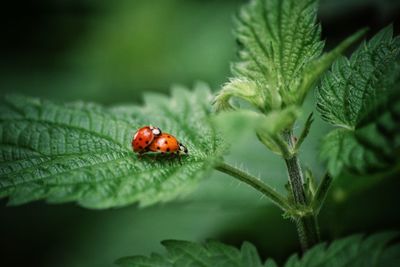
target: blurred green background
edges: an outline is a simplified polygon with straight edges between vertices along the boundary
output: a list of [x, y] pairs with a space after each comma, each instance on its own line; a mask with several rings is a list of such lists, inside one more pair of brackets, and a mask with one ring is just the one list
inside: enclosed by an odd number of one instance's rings
[[[68, 101], [80, 99], [102, 103], [106, 105], [131, 102], [140, 103], [144, 92], [153, 91], [167, 94], [171, 85], [178, 83], [190, 87], [197, 80], [208, 82], [213, 90], [217, 90], [229, 77], [229, 62], [235, 59], [235, 43], [232, 33], [232, 16], [244, 1], [189, 0], [127, 1], [61, 0], [57, 1], [10, 1], [2, 7], [0, 54], [0, 94], [20, 93], [62, 101]], [[166, 239], [182, 239], [196, 241], [215, 239], [238, 246], [246, 239], [256, 244], [263, 258], [273, 257], [282, 262], [291, 253], [299, 249], [295, 228], [291, 222], [283, 219], [279, 211], [260, 195], [227, 176], [215, 172], [202, 182], [196, 191], [172, 202], [141, 209], [134, 206], [100, 211], [83, 209], [74, 204], [50, 205], [40, 202], [17, 207], [6, 207], [6, 200], [0, 200], [0, 261], [2, 266], [100, 266], [112, 266], [114, 260], [122, 256], [163, 251], [159, 241]], [[368, 233], [386, 229], [400, 229], [400, 216], [397, 211], [400, 181], [396, 175], [392, 177], [338, 177], [320, 217], [322, 236], [327, 240], [353, 233]], [[349, 34], [364, 26], [370, 26], [369, 37], [389, 23], [394, 22], [395, 31], [399, 33], [400, 1], [356, 0], [322, 0], [319, 14], [328, 48], [333, 46]], [[246, 134], [232, 149], [227, 161], [244, 166], [276, 188], [283, 190], [286, 174], [283, 162], [263, 148], [250, 132]], [[325, 170], [316, 157], [319, 141], [330, 129], [317, 117], [301, 155], [304, 165], [312, 168], [318, 178]], [[314, 94], [310, 93], [305, 106], [308, 112], [314, 107]]]

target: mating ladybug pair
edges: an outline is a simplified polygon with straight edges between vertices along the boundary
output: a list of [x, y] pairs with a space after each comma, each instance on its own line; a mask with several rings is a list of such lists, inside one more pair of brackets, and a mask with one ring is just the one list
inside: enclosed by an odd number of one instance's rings
[[132, 142], [132, 149], [140, 155], [146, 152], [157, 152], [163, 154], [168, 153], [173, 155], [177, 154], [178, 156], [182, 154], [188, 154], [187, 148], [176, 139], [173, 135], [166, 133], [162, 133], [160, 129], [156, 127], [150, 126], [144, 126], [137, 131], [134, 136]]

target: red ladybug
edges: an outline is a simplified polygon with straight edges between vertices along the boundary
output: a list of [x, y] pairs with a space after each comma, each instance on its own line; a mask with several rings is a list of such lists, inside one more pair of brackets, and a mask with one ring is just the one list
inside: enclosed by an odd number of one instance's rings
[[152, 142], [148, 148], [148, 150], [153, 152], [168, 153], [181, 155], [182, 154], [188, 154], [188, 151], [186, 147], [178, 141], [175, 137], [170, 134], [166, 133], [162, 133], [162, 134], [154, 138], [153, 142]]
[[161, 135], [161, 131], [159, 128], [151, 126], [144, 126], [137, 131], [134, 136], [131, 144], [134, 151], [134, 152], [143, 153], [147, 151], [147, 149], [153, 141], [155, 137]]

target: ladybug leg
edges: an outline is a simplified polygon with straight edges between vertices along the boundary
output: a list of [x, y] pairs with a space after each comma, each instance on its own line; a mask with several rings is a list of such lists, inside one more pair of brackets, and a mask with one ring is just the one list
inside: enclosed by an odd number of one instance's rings
[[180, 164], [181, 165], [182, 165], [181, 156], [179, 152], [177, 152], [176, 155], [178, 159], [178, 161]]
[[170, 160], [171, 158], [171, 153], [166, 153], [165, 152], [164, 157], [168, 162], [169, 165], [172, 165]]
[[163, 158], [165, 153], [163, 152], [159, 152], [158, 154], [157, 152], [153, 158], [154, 162], [156, 160], [159, 160], [161, 158], [162, 159]]
[[146, 149], [144, 150], [142, 150], [136, 153], [138, 153], [138, 159], [141, 160], [142, 159], [144, 154], [150, 150]]
[[156, 161], [158, 158], [158, 154], [155, 154], [152, 158], [153, 161]]
[[172, 165], [172, 160], [174, 157], [175, 156], [174, 153], [169, 153], [168, 157], [169, 155], [168, 159], [170, 160], [168, 160], [170, 165]]

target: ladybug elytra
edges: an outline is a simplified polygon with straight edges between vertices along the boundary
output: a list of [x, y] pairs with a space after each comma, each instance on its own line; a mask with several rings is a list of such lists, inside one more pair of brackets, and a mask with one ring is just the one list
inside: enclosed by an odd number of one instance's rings
[[188, 154], [188, 151], [186, 147], [177, 140], [177, 138], [167, 133], [162, 133], [162, 134], [156, 137], [153, 141], [148, 148], [148, 150], [153, 152], [168, 153], [184, 154]]
[[135, 152], [142, 153], [146, 151], [147, 151], [147, 147], [153, 142], [154, 138], [160, 135], [161, 135], [161, 131], [159, 128], [151, 126], [145, 126], [141, 128], [135, 133], [135, 134], [132, 141], [132, 147], [134, 151]]
[[188, 154], [188, 149], [182, 144], [178, 141], [176, 137], [168, 133], [162, 133], [160, 129], [156, 127], [150, 126], [145, 126], [136, 131], [132, 141], [132, 147], [134, 151], [138, 153], [140, 159], [140, 155], [146, 152], [154, 152], [162, 154], [171, 154], [172, 156], [177, 155]]

